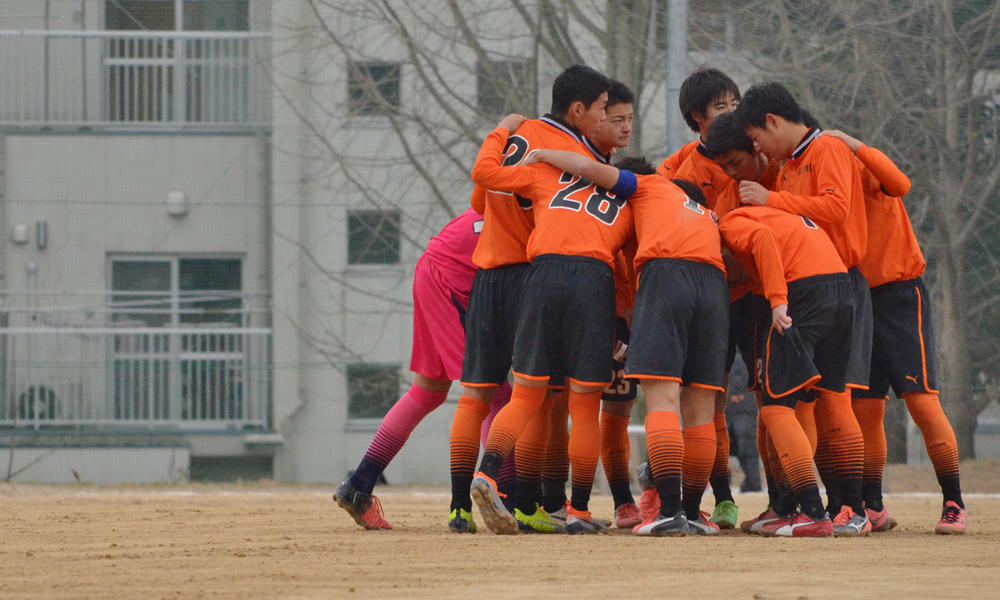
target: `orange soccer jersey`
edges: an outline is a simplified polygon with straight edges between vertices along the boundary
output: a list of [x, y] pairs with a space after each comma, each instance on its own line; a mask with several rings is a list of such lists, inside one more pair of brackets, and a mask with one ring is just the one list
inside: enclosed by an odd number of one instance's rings
[[745, 207], [729, 212], [720, 222], [720, 230], [728, 246], [748, 273], [756, 272], [763, 286], [764, 296], [768, 298], [772, 307], [788, 303], [787, 283], [815, 275], [847, 272], [838, 253], [827, 234], [808, 218], [770, 207]]
[[714, 210], [717, 197], [732, 180], [718, 164], [710, 157], [704, 144], [699, 143], [682, 164], [669, 178], [676, 178], [687, 179], [697, 184], [704, 194], [707, 206]]
[[865, 255], [867, 244], [867, 222], [860, 173], [853, 154], [841, 141], [828, 136], [818, 137], [819, 129], [811, 129], [780, 170], [774, 190], [768, 194], [766, 205], [808, 217], [826, 232], [847, 268], [857, 266]]
[[628, 199], [634, 213], [635, 229], [638, 246], [635, 258], [635, 271], [640, 272], [643, 262], [655, 258], [675, 258], [711, 264], [725, 273], [725, 269], [721, 254], [721, 241], [715, 216], [712, 212], [693, 201], [676, 185], [658, 175], [637, 175], [638, 186], [636, 192]]
[[[480, 268], [491, 268], [528, 261], [526, 249], [534, 224], [531, 201], [502, 189], [489, 189], [476, 184], [471, 199], [472, 208], [484, 216], [484, 223], [480, 238], [472, 257], [473, 263]], [[592, 146], [573, 129], [551, 117], [547, 116], [539, 119], [527, 120], [520, 125], [515, 133], [509, 136], [503, 148], [502, 165], [517, 165], [532, 150], [541, 148], [580, 151], [594, 157], [603, 159]]]
[[918, 243], [901, 197], [909, 191], [910, 181], [886, 155], [874, 148], [863, 146], [854, 154], [860, 160], [869, 235], [866, 255], [858, 267], [871, 288], [887, 283], [913, 279], [923, 274], [926, 264]]
[[665, 159], [657, 168], [656, 173], [667, 178], [674, 178], [677, 170], [698, 146], [701, 140], [695, 140], [686, 144]]
[[[633, 231], [631, 210], [625, 200], [583, 178], [562, 171], [545, 163], [537, 163], [529, 165], [503, 166], [503, 152], [508, 134], [507, 129], [497, 128], [484, 141], [472, 173], [474, 182], [490, 189], [505, 190], [532, 199], [535, 217], [535, 227], [528, 241], [527, 250], [528, 261], [542, 254], [558, 254], [599, 258], [614, 269], [615, 257]], [[579, 144], [574, 148], [558, 148], [573, 150], [594, 158], [585, 146]], [[504, 202], [502, 197], [491, 201]]]

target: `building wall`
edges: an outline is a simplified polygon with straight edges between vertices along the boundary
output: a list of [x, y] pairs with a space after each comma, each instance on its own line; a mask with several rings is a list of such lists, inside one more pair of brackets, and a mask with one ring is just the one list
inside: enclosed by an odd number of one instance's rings
[[[244, 291], [252, 292], [267, 291], [266, 181], [267, 139], [255, 136], [133, 135], [4, 135], [4, 219], [10, 228], [23, 223], [29, 231], [29, 243], [17, 244], [3, 235], [4, 287], [11, 290], [100, 291], [107, 289], [107, 254], [114, 253], [212, 254], [229, 253], [244, 257]], [[167, 214], [166, 199], [169, 191], [182, 191], [187, 197], [187, 213], [181, 217]], [[38, 222], [47, 222], [48, 238], [45, 249], [39, 249], [35, 235]], [[38, 267], [33, 277], [27, 267], [32, 262]]]

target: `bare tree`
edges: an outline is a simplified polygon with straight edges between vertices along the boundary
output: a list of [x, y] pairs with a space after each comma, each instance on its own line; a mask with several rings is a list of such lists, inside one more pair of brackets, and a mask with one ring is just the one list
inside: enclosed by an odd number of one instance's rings
[[[663, 61], [663, 2], [652, 0], [609, 1], [529, 0], [484, 1], [414, 0], [404, 3], [387, 0], [285, 0], [299, 12], [276, 10], [274, 84], [281, 108], [294, 114], [307, 139], [275, 140], [276, 151], [295, 158], [303, 197], [317, 197], [317, 188], [333, 191], [328, 205], [317, 206], [308, 226], [325, 230], [311, 234], [326, 240], [343, 239], [345, 209], [372, 213], [347, 225], [348, 235], [363, 239], [361, 253], [370, 257], [385, 251], [391, 237], [402, 241], [395, 255], [400, 264], [409, 264], [444, 223], [467, 207], [472, 186], [468, 176], [482, 140], [505, 113], [519, 112], [532, 117], [548, 112], [552, 77], [571, 63], [586, 63], [626, 82], [638, 96], [641, 114], [645, 100], [663, 91]], [[397, 300], [410, 269], [401, 269], [394, 280], [383, 278], [377, 288], [355, 285], [331, 255], [313, 247], [315, 243], [277, 225], [276, 234], [284, 243], [301, 245], [300, 258], [314, 275], [307, 294], [316, 319], [327, 324], [342, 321], [346, 313], [360, 314], [337, 294], [342, 287], [370, 298], [366, 311], [401, 312], [407, 303]], [[334, 366], [360, 361], [367, 348], [348, 341], [335, 324], [328, 329], [302, 325], [301, 337]], [[658, 158], [664, 151], [663, 140], [652, 140], [652, 148], [645, 148], [640, 118], [633, 136], [632, 148]], [[348, 265], [360, 257], [348, 256]], [[654, 109], [662, 116], [662, 103]]]
[[933, 293], [942, 401], [956, 429], [962, 457], [973, 457], [977, 417], [994, 396], [1000, 335], [996, 306], [1000, 300], [998, 259], [997, 216], [1000, 205], [1000, 147], [998, 143], [1000, 84], [1000, 3], [949, 0], [831, 2], [792, 0], [760, 0], [753, 2], [716, 2], [707, 8], [736, 22], [736, 39], [722, 40], [717, 30], [712, 38], [749, 62], [759, 74], [756, 80], [782, 80], [826, 126], [846, 129], [887, 152], [914, 181], [912, 192], [904, 199], [928, 260], [927, 281]]
[[[576, 62], [588, 63], [627, 83], [639, 97], [636, 132], [630, 150], [660, 159], [666, 152], [666, 142], [649, 133], [653, 116], [663, 115], [665, 4], [662, 0], [505, 0], [501, 1], [413, 0], [403, 3], [386, 0], [285, 0], [305, 7], [300, 19], [274, 22], [278, 51], [305, 57], [275, 70], [276, 87], [308, 133], [307, 140], [275, 141], [276, 149], [302, 160], [302, 183], [335, 193], [320, 238], [343, 236], [343, 206], [369, 209], [391, 215], [388, 230], [399, 232], [403, 255], [415, 256], [444, 220], [466, 207], [471, 186], [468, 175], [480, 141], [502, 115], [515, 110], [534, 117], [547, 111], [549, 81], [561, 68]], [[906, 203], [928, 259], [927, 280], [934, 294], [942, 398], [957, 430], [961, 454], [971, 458], [977, 416], [995, 395], [1000, 341], [997, 221], [1000, 151], [997, 108], [1000, 79], [1000, 3], [986, 0], [860, 0], [706, 0], [691, 4], [690, 26], [692, 65], [719, 63], [740, 81], [782, 80], [825, 125], [842, 128], [885, 150], [915, 181]], [[310, 248], [303, 255], [315, 273], [336, 287], [347, 280], [322, 252]], [[388, 311], [400, 310], [398, 284], [357, 290]], [[330, 319], [355, 309], [337, 301], [335, 292], [317, 287], [309, 293]], [[330, 362], [347, 361], [349, 343], [322, 341], [337, 332], [310, 331], [314, 346], [327, 348]], [[376, 234], [388, 225], [377, 219], [366, 223]]]

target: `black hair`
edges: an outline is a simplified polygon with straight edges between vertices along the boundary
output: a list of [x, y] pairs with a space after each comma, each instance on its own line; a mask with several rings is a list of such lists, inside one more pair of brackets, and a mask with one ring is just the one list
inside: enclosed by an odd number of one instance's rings
[[632, 155], [624, 157], [616, 162], [614, 166], [622, 170], [627, 170], [639, 175], [645, 175], [654, 174], [656, 170], [655, 166], [651, 163], [643, 156]]
[[743, 151], [752, 154], [754, 153], [754, 145], [752, 139], [747, 135], [743, 126], [734, 113], [730, 112], [720, 115], [713, 121], [708, 130], [703, 141], [708, 153], [713, 159], [733, 150]]
[[732, 79], [720, 70], [712, 68], [700, 68], [687, 77], [681, 85], [679, 93], [679, 107], [686, 122], [693, 131], [699, 132], [699, 127], [692, 115], [695, 111], [704, 115], [711, 104], [725, 94], [732, 94], [736, 100], [740, 100], [741, 95], [738, 87]]
[[808, 109], [800, 106], [802, 118], [802, 123], [810, 128], [823, 129], [818, 119], [815, 118]]
[[678, 179], [671, 179], [670, 181], [679, 187], [691, 200], [704, 207], [708, 208], [707, 206], [706, 199], [703, 192], [695, 182], [685, 179]]
[[552, 88], [552, 95], [551, 114], [564, 118], [573, 102], [580, 101], [588, 107], [608, 90], [610, 81], [606, 76], [592, 68], [582, 65], [574, 65], [567, 68], [555, 78]]
[[754, 85], [746, 92], [735, 112], [738, 118], [744, 127], [751, 126], [765, 129], [767, 114], [773, 114], [781, 117], [790, 122], [804, 124], [802, 109], [789, 92], [782, 84], [776, 82]]
[[608, 94], [608, 100], [607, 107], [609, 108], [614, 105], [619, 104], [635, 104], [635, 95], [627, 85], [620, 81], [611, 79], [607, 90]]

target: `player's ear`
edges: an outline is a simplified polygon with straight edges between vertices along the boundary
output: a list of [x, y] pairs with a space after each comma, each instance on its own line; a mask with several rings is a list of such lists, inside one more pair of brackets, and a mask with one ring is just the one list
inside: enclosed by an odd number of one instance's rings
[[777, 115], [768, 112], [765, 116], [765, 129], [777, 128], [779, 123]]

